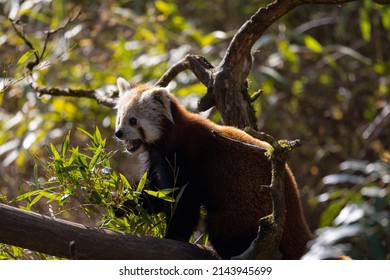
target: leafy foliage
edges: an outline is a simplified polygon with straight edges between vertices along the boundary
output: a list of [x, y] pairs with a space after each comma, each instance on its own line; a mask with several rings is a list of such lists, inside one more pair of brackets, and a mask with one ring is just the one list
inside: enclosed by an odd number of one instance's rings
[[[81, 208], [88, 216], [97, 215], [99, 227], [147, 235], [162, 236], [164, 228], [162, 217], [158, 215], [148, 215], [139, 202], [145, 182], [146, 173], [137, 188], [132, 187], [125, 176], [114, 171], [111, 167], [110, 160], [115, 152], [107, 153], [105, 149], [106, 139], [102, 138], [100, 131], [96, 128], [93, 134], [80, 129], [90, 139], [91, 144], [87, 145], [86, 151], [80, 151], [79, 147], [70, 148], [70, 134], [67, 135], [59, 151], [52, 143], [49, 149], [51, 154], [49, 162], [40, 161], [40, 165], [44, 170], [46, 180], [42, 183], [38, 176], [38, 167], [34, 167], [34, 181], [28, 183], [31, 190], [16, 197], [11, 202], [26, 200], [28, 204], [22, 208], [32, 210], [35, 204], [45, 198], [49, 208], [53, 209], [52, 202], [56, 205], [56, 209], [51, 211], [51, 215], [57, 215], [63, 211], [67, 211], [72, 199], [77, 200], [77, 208]], [[116, 217], [115, 211], [122, 208], [125, 203], [130, 201], [136, 206], [121, 219]]]
[[328, 190], [324, 193], [318, 196], [318, 202], [327, 204], [326, 208], [321, 217], [321, 228], [318, 232], [319, 234], [308, 254], [310, 257], [321, 258], [332, 256], [332, 252], [333, 245], [338, 244], [355, 259], [389, 259], [390, 243], [388, 242], [390, 234], [390, 165], [380, 161], [371, 163], [366, 161], [358, 160], [349, 160], [340, 164], [340, 168], [341, 172], [329, 175], [323, 178], [323, 182]]
[[[65, 212], [69, 212], [82, 210], [91, 220], [95, 220], [98, 227], [119, 231], [145, 235], [162, 236], [165, 230], [165, 217], [161, 214], [149, 215], [140, 203], [146, 177], [146, 173], [136, 188], [132, 187], [125, 176], [114, 171], [111, 167], [110, 161], [115, 152], [105, 152], [106, 139], [102, 138], [100, 131], [97, 127], [92, 135], [83, 129], [78, 129], [89, 138], [90, 142], [83, 151], [78, 146], [70, 148], [70, 132], [65, 138], [59, 150], [51, 143], [48, 148], [50, 155], [49, 161], [45, 162], [37, 158], [39, 165], [34, 165], [34, 181], [27, 181], [30, 190], [23, 192], [9, 202], [17, 202], [26, 203], [20, 208], [31, 211], [38, 211], [37, 205], [44, 209], [48, 209], [49, 214], [54, 217], [63, 216]], [[4, 258], [26, 258], [26, 251], [12, 247], [5, 247], [1, 253]], [[44, 179], [39, 176], [39, 169], [43, 169]], [[34, 253], [36, 257], [48, 258], [42, 254]], [[123, 212], [120, 218], [116, 214], [117, 210]], [[160, 193], [155, 193], [158, 198]], [[169, 201], [175, 202], [173, 198]], [[132, 204], [131, 208], [126, 206]]]

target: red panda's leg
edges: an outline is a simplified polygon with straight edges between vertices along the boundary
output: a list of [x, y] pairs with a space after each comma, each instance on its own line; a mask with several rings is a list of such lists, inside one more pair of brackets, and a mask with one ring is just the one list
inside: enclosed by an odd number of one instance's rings
[[167, 223], [168, 227], [167, 231], [166, 238], [178, 240], [187, 242], [196, 228], [197, 227], [200, 215], [200, 201], [197, 197], [193, 192], [190, 185], [188, 185], [179, 200], [171, 218], [167, 216]]

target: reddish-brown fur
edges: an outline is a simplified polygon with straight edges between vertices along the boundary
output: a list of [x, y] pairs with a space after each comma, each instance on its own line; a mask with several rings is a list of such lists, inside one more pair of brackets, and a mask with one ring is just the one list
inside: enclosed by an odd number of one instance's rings
[[[164, 129], [158, 142], [146, 144], [149, 155], [149, 180], [148, 185], [152, 188], [156, 187], [160, 189], [173, 187], [173, 176], [172, 165], [176, 167], [178, 177], [176, 181], [176, 187], [186, 187], [175, 213], [167, 212], [168, 216], [173, 215], [169, 223], [167, 237], [187, 241], [198, 222], [200, 205], [204, 205], [207, 212], [206, 227], [211, 243], [222, 258], [230, 258], [245, 251], [256, 236], [260, 218], [271, 213], [271, 196], [261, 185], [269, 185], [271, 178], [271, 164], [262, 151], [255, 152], [244, 146], [213, 135], [212, 130], [227, 137], [266, 148], [268, 144], [253, 138], [237, 128], [218, 125], [205, 118], [189, 112], [182, 107], [173, 95], [169, 95], [171, 110], [174, 123], [165, 120]], [[286, 166], [285, 181], [286, 218], [280, 248], [284, 259], [299, 259], [305, 251], [307, 242], [313, 238], [304, 218], [300, 201], [298, 188], [292, 172]], [[143, 87], [138, 93], [148, 89]]]

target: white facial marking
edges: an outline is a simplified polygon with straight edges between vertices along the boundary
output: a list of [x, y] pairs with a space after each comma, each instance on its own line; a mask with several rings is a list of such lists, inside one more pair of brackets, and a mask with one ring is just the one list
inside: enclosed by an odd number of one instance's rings
[[138, 154], [144, 151], [147, 145], [154, 143], [162, 136], [164, 123], [166, 119], [170, 120], [173, 124], [173, 119], [170, 106], [169, 92], [164, 88], [154, 88], [146, 89], [140, 93], [138, 88], [132, 89], [129, 83], [122, 78], [118, 78], [117, 83], [120, 95], [116, 108], [117, 112], [116, 129], [115, 136], [125, 144], [127, 151], [133, 154]]

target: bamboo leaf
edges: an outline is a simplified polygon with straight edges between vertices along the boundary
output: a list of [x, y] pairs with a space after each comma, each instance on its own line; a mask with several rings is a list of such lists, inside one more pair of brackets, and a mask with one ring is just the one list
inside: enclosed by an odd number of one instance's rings
[[99, 145], [99, 146], [96, 150], [93, 157], [92, 158], [89, 164], [89, 168], [92, 169], [96, 164], [99, 159], [101, 154], [103, 150], [103, 149], [102, 145]]
[[69, 145], [70, 141], [70, 132], [69, 132], [66, 137], [62, 144], [61, 151], [62, 157], [65, 158]]
[[120, 178], [124, 186], [124, 189], [128, 190], [131, 189], [131, 186], [127, 179], [123, 174], [119, 174], [120, 176]]
[[55, 160], [59, 160], [61, 157], [57, 150], [53, 144], [50, 144], [50, 147], [52, 154], [53, 155]]
[[137, 187], [137, 192], [142, 192], [142, 191], [144, 188], [147, 178], [147, 172], [145, 172], [145, 173], [140, 180], [140, 181]]
[[22, 56], [17, 62], [17, 66], [19, 66], [27, 61], [36, 51], [37, 50], [30, 50], [28, 51], [23, 55]]
[[360, 27], [363, 39], [367, 42], [370, 41], [371, 35], [371, 25], [369, 13], [368, 9], [360, 9]]
[[161, 190], [159, 191], [145, 190], [146, 193], [150, 195], [161, 199], [168, 202], [175, 202], [175, 199], [173, 197], [169, 196], [168, 196], [161, 191]]
[[32, 206], [38, 202], [43, 196], [42, 190], [27, 206], [28, 209], [30, 210]]
[[81, 128], [77, 127], [78, 130], [82, 132], [82, 133], [86, 135], [87, 135], [92, 141], [94, 137], [93, 136], [93, 135]]
[[316, 53], [321, 53], [323, 50], [322, 46], [316, 39], [311, 36], [307, 35], [305, 35], [304, 38], [304, 43], [307, 48]]
[[37, 190], [33, 191], [27, 192], [16, 197], [10, 200], [11, 203], [14, 202], [20, 201], [30, 197], [33, 196], [37, 195], [37, 194], [42, 191], [41, 190]]

